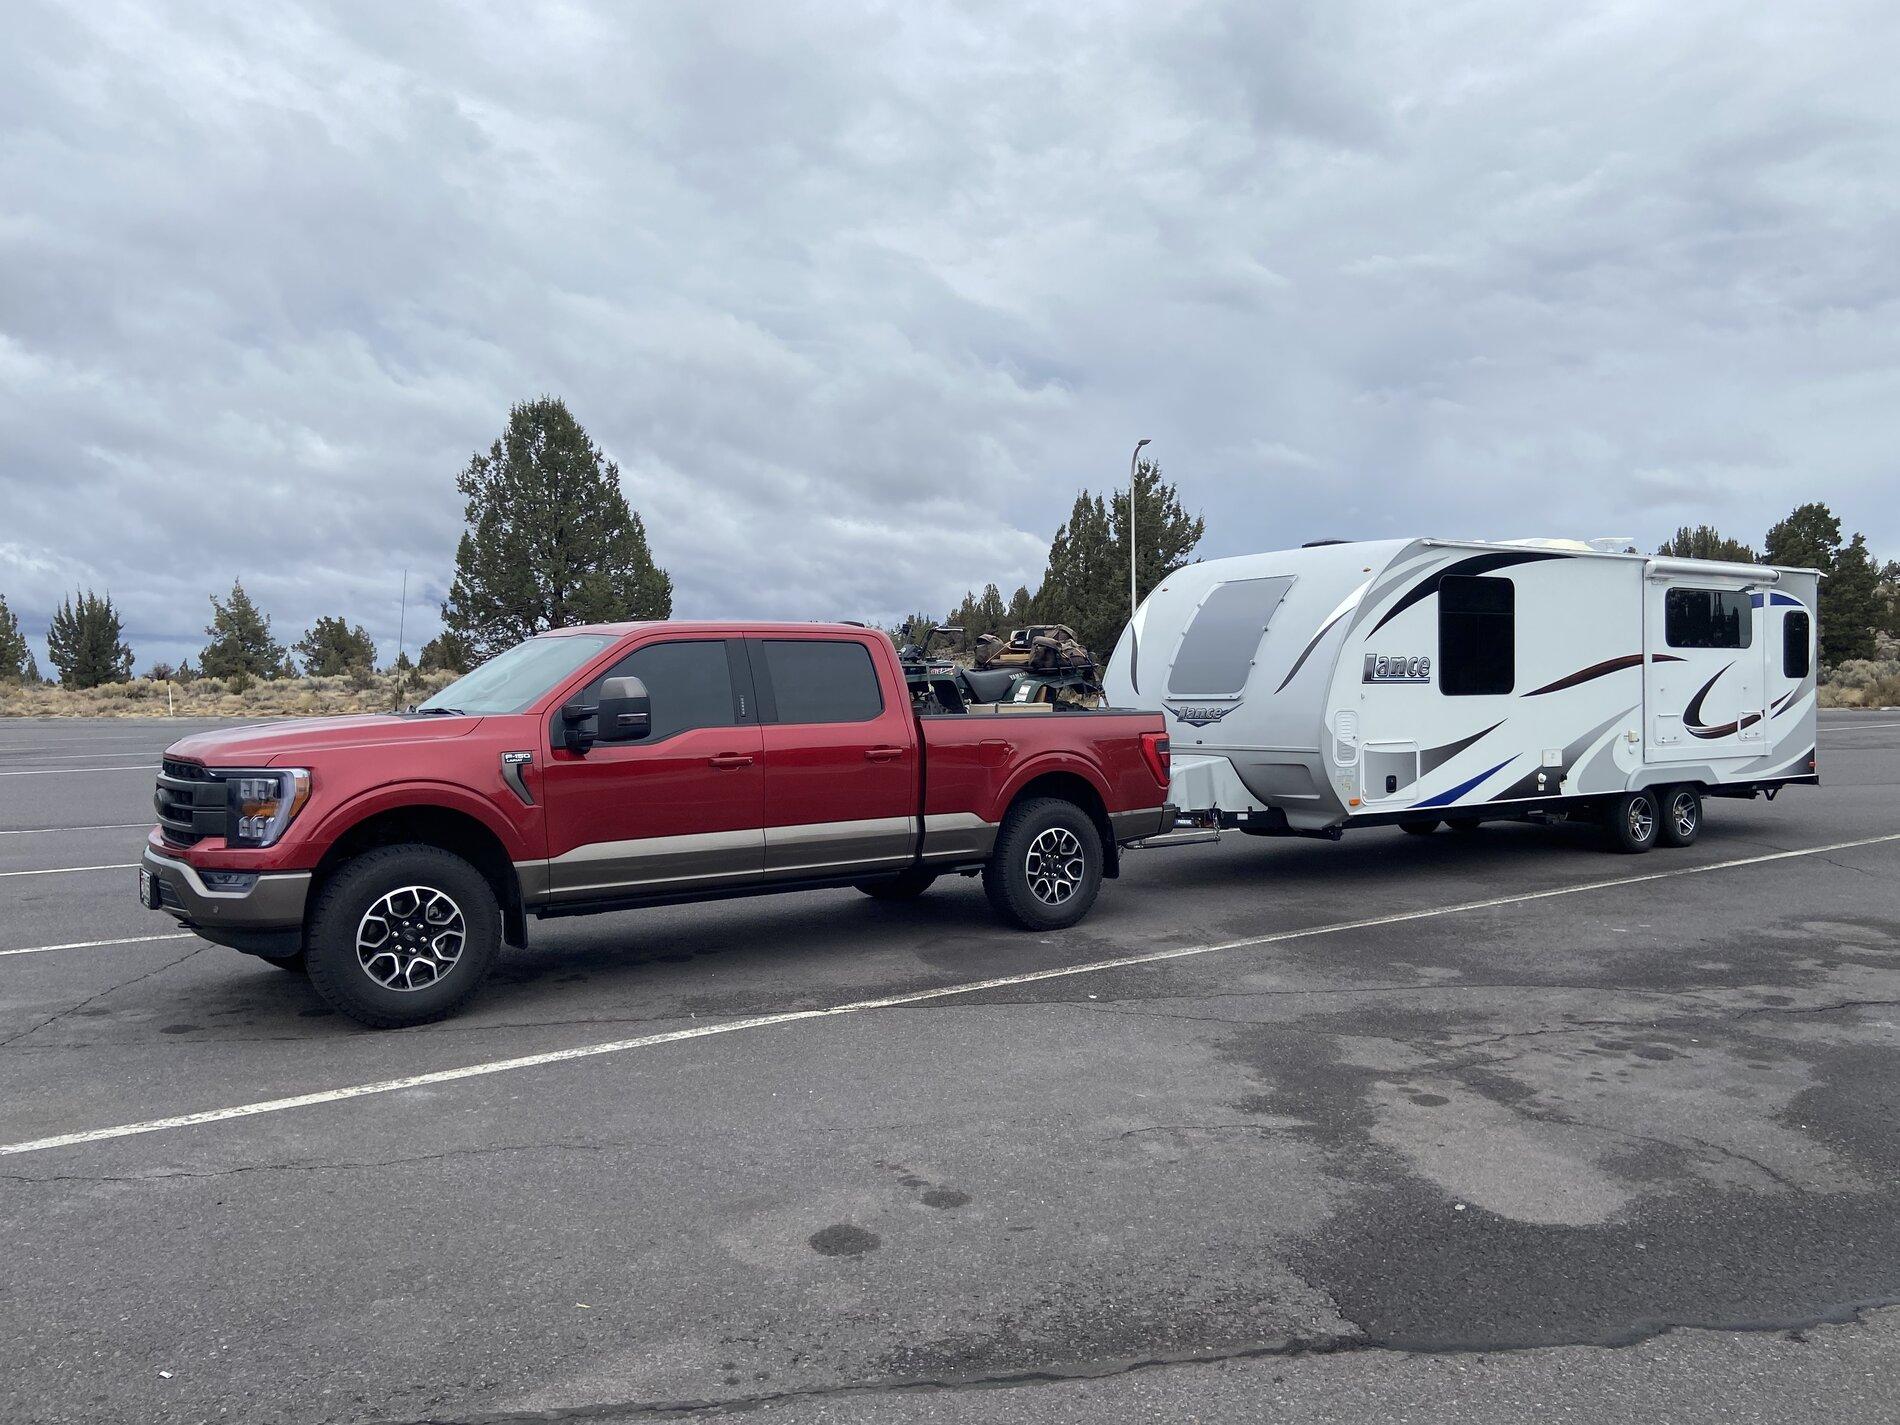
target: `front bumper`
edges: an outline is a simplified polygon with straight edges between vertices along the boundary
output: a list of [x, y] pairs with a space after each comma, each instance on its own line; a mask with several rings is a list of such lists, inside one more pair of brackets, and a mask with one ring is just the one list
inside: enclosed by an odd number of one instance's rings
[[157, 888], [160, 909], [214, 941], [234, 945], [239, 938], [254, 941], [259, 948], [295, 941], [300, 935], [312, 875], [308, 871], [259, 873], [242, 888], [223, 890], [209, 888], [193, 866], [147, 847], [140, 864]]

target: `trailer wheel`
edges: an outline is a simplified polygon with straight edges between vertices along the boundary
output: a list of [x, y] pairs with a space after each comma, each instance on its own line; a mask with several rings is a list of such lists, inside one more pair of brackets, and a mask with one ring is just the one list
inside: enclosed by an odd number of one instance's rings
[[502, 940], [502, 915], [494, 889], [476, 866], [444, 849], [426, 844], [400, 844], [373, 849], [344, 864], [323, 886], [309, 914], [306, 955], [311, 982], [332, 1008], [373, 1029], [400, 1027], [440, 1020], [461, 1007], [477, 990], [497, 958]]
[[855, 883], [856, 889], [874, 899], [882, 901], [905, 901], [914, 899], [926, 892], [938, 877], [935, 872], [912, 870], [885, 879]]
[[1479, 817], [1454, 817], [1446, 819], [1445, 824], [1453, 833], [1469, 834], [1478, 830], [1483, 823]]
[[1001, 919], [1022, 929], [1047, 930], [1072, 926], [1085, 915], [1099, 892], [1104, 869], [1101, 836], [1093, 820], [1085, 809], [1063, 798], [1043, 797], [1017, 803], [1004, 818], [991, 857], [982, 871], [985, 889], [993, 908]]
[[1660, 833], [1662, 820], [1655, 792], [1646, 789], [1625, 793], [1611, 804], [1607, 821], [1607, 829], [1615, 849], [1628, 853], [1646, 852], [1655, 844]]
[[1663, 809], [1658, 836], [1663, 844], [1672, 847], [1686, 847], [1694, 843], [1699, 834], [1702, 814], [1702, 798], [1694, 786], [1683, 785], [1667, 789], [1663, 796]]
[[1435, 820], [1430, 821], [1408, 822], [1400, 823], [1400, 829], [1407, 834], [1415, 836], [1424, 836], [1432, 834], [1437, 828], [1440, 823]]

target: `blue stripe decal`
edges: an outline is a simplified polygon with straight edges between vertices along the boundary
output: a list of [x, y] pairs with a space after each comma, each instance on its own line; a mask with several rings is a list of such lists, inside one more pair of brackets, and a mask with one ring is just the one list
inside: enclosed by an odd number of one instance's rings
[[1484, 772], [1449, 790], [1436, 796], [1415, 804], [1419, 807], [1428, 807], [1445, 805], [1455, 801], [1510, 764], [1515, 758], [1509, 758]]
[[1758, 592], [1750, 595], [1751, 607], [1762, 608], [1765, 602], [1774, 606], [1804, 607], [1799, 599], [1779, 592], [1774, 592], [1767, 595]]

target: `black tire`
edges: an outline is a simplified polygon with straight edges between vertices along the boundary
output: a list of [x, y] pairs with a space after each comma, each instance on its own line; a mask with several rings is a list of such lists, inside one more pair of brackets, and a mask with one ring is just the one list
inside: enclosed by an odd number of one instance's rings
[[300, 950], [291, 955], [279, 957], [257, 956], [261, 961], [278, 969], [297, 974], [307, 973], [308, 966], [306, 952]]
[[1647, 852], [1656, 842], [1660, 831], [1661, 816], [1658, 799], [1652, 790], [1645, 789], [1624, 794], [1611, 803], [1606, 820], [1606, 830], [1615, 849], [1627, 853]]
[[1445, 824], [1453, 833], [1464, 834], [1469, 834], [1479, 829], [1482, 824], [1482, 819], [1475, 817], [1446, 818]]
[[1035, 798], [1014, 805], [1004, 818], [991, 857], [984, 867], [983, 882], [993, 909], [1007, 923], [1028, 930], [1051, 930], [1073, 925], [1087, 913], [1099, 891], [1103, 873], [1101, 836], [1091, 816], [1078, 805], [1062, 798]]
[[[440, 1020], [460, 1008], [482, 984], [499, 953], [503, 931], [501, 911], [491, 884], [472, 864], [451, 853], [429, 845], [404, 844], [373, 849], [347, 863], [323, 885], [307, 918], [306, 953], [311, 981], [323, 998], [339, 1012], [371, 1028], [403, 1027]], [[391, 948], [387, 954], [375, 954], [375, 941], [359, 954], [359, 933], [375, 936], [372, 909]], [[452, 958], [440, 957], [444, 935], [453, 933], [449, 912], [460, 918], [460, 944]], [[417, 981], [413, 988], [396, 988], [397, 980]]]
[[886, 901], [906, 901], [915, 899], [927, 891], [937, 879], [937, 872], [913, 870], [886, 879], [856, 883], [856, 889], [875, 900]]
[[1702, 799], [1696, 787], [1689, 785], [1681, 785], [1665, 789], [1661, 795], [1661, 812], [1658, 838], [1666, 846], [1679, 848], [1692, 845], [1698, 837], [1702, 823]]
[[1400, 829], [1405, 833], [1415, 836], [1427, 836], [1436, 831], [1439, 822], [1435, 821], [1410, 822], [1400, 823]]

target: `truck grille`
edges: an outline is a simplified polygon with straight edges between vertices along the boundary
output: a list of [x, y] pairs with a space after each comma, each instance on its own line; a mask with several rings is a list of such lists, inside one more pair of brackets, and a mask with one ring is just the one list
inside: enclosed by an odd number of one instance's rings
[[164, 839], [173, 845], [188, 846], [208, 838], [223, 838], [227, 833], [228, 797], [226, 785], [213, 773], [201, 765], [165, 757], [162, 761], [154, 798], [156, 815]]

